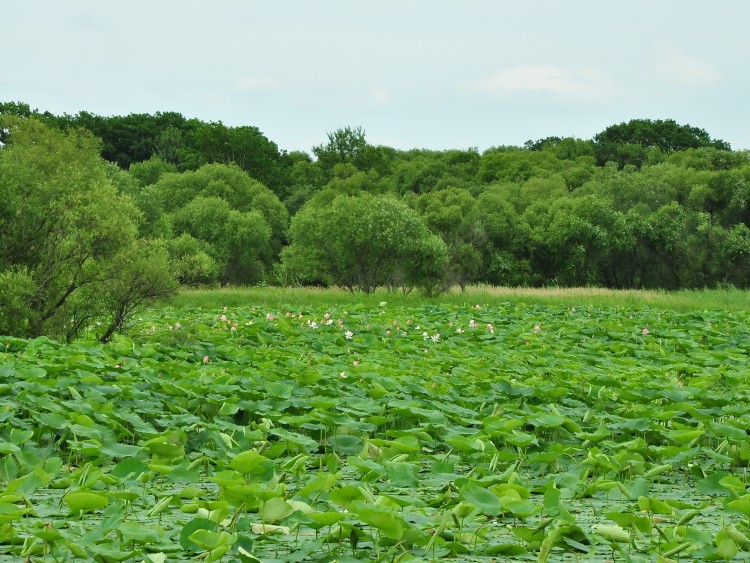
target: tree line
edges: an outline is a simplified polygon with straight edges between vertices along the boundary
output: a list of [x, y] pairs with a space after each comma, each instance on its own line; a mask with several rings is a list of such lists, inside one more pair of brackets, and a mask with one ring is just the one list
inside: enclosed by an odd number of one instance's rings
[[516, 286], [591, 286], [670, 289], [750, 285], [750, 156], [698, 128], [668, 120], [634, 120], [609, 127], [589, 140], [553, 137], [485, 150], [402, 150], [369, 144], [362, 128], [347, 127], [328, 133], [326, 141], [307, 152], [282, 150], [254, 126], [232, 127], [167, 113], [104, 117], [86, 113], [60, 116], [34, 110], [19, 101], [0, 105], [0, 333], [27, 336], [48, 335], [68, 341], [96, 321], [102, 340], [125, 327], [129, 316], [140, 306], [183, 285], [276, 284], [338, 286], [369, 293], [378, 287], [436, 295], [452, 286], [479, 283]]

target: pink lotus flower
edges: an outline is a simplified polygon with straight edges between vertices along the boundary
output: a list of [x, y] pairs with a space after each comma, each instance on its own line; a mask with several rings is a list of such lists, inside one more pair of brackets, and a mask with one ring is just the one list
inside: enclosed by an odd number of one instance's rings
[[354, 360], [352, 363], [353, 367], [357, 367], [359, 365], [359, 361], [358, 360]]
[[647, 329], [649, 328], [643, 328], [643, 330], [641, 331], [643, 335], [646, 335], [650, 333], [651, 332]]
[[209, 361], [209, 356], [207, 355], [206, 354], [203, 358], [202, 362], [205, 364], [207, 364]]

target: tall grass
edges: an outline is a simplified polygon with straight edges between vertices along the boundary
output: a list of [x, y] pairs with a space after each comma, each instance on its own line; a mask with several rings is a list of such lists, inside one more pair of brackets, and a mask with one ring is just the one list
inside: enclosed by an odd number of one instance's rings
[[703, 310], [716, 310], [737, 311], [750, 310], [750, 292], [736, 289], [688, 290], [672, 292], [656, 290], [614, 290], [598, 288], [517, 288], [482, 286], [472, 286], [462, 292], [458, 288], [437, 297], [428, 298], [416, 293], [389, 292], [385, 290], [379, 290], [372, 294], [353, 293], [337, 288], [238, 287], [234, 288], [184, 290], [168, 302], [168, 306], [213, 308], [258, 305], [270, 307], [286, 306], [315, 306], [357, 304], [373, 306], [385, 301], [392, 304], [416, 306], [431, 303], [439, 303], [455, 305], [490, 305], [504, 303], [533, 306], [566, 306], [608, 308], [652, 308], [680, 311]]

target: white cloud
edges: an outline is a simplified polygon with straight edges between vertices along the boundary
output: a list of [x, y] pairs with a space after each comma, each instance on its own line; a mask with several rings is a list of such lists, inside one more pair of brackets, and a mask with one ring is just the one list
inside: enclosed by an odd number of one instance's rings
[[696, 87], [710, 87], [720, 82], [722, 78], [722, 73], [706, 59], [691, 55], [678, 45], [674, 44], [658, 44], [653, 47], [654, 61], [652, 65], [652, 75], [657, 79], [685, 86]]
[[281, 86], [278, 80], [272, 77], [261, 76], [259, 77], [244, 77], [237, 80], [234, 86], [235, 90], [253, 93], [259, 93], [268, 92], [276, 90]]
[[370, 101], [373, 105], [380, 106], [384, 106], [390, 104], [392, 101], [392, 97], [391, 93], [387, 90], [383, 89], [374, 89], [370, 91]]
[[548, 65], [521, 65], [500, 70], [484, 79], [469, 85], [469, 90], [478, 93], [503, 98], [511, 97], [528, 93], [540, 93], [567, 100], [590, 100], [604, 98], [607, 92], [606, 79], [601, 73], [590, 70], [585, 70], [574, 73], [559, 67]]

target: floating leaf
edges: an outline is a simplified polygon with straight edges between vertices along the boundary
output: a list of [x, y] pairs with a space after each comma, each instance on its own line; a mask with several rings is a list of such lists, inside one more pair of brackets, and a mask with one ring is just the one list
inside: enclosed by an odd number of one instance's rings
[[203, 528], [199, 528], [192, 532], [188, 539], [195, 544], [206, 550], [214, 550], [221, 547], [230, 546], [237, 540], [237, 534], [231, 534], [225, 531], [213, 531]]
[[275, 497], [261, 503], [259, 513], [261, 518], [264, 523], [275, 523], [282, 520], [291, 514], [294, 510], [291, 505], [279, 497]]
[[392, 511], [376, 506], [359, 503], [354, 506], [356, 515], [361, 521], [375, 528], [386, 537], [396, 541], [401, 540], [404, 534], [404, 522]]
[[68, 506], [71, 511], [75, 513], [80, 512], [88, 512], [101, 509], [107, 506], [109, 502], [107, 496], [89, 491], [77, 491], [66, 494], [62, 499]]
[[310, 520], [315, 523], [315, 528], [329, 527], [345, 518], [345, 514], [337, 512], [315, 512], [306, 515]]
[[467, 502], [477, 507], [480, 511], [488, 514], [497, 515], [502, 510], [502, 506], [500, 500], [495, 494], [484, 488], [473, 483], [466, 483], [460, 490], [462, 496]]
[[272, 461], [252, 449], [250, 450], [236, 455], [229, 464], [235, 470], [244, 475], [251, 474], [262, 473], [266, 471], [269, 463], [272, 465]]
[[147, 525], [137, 522], [128, 521], [120, 523], [118, 529], [125, 540], [143, 544], [151, 543], [155, 543], [164, 538], [164, 532], [157, 526]]
[[210, 531], [214, 531], [218, 528], [218, 524], [211, 520], [204, 518], [195, 518], [184, 525], [180, 533], [180, 546], [187, 551], [197, 551], [203, 548], [191, 540], [190, 539], [190, 535], [196, 531], [201, 529]]
[[251, 528], [254, 533], [260, 535], [276, 535], [274, 534], [289, 535], [290, 533], [290, 528], [286, 526], [275, 525], [271, 524], [252, 524]]
[[609, 541], [624, 543], [630, 542], [630, 533], [618, 525], [594, 524], [593, 529], [594, 533]]
[[158, 438], [147, 443], [144, 449], [150, 454], [169, 460], [173, 460], [182, 459], [185, 455], [185, 450], [183, 445], [166, 441], [160, 438]]
[[343, 508], [349, 508], [353, 501], [365, 500], [366, 497], [360, 488], [350, 485], [345, 485], [345, 486], [334, 489], [329, 496], [331, 502]]

